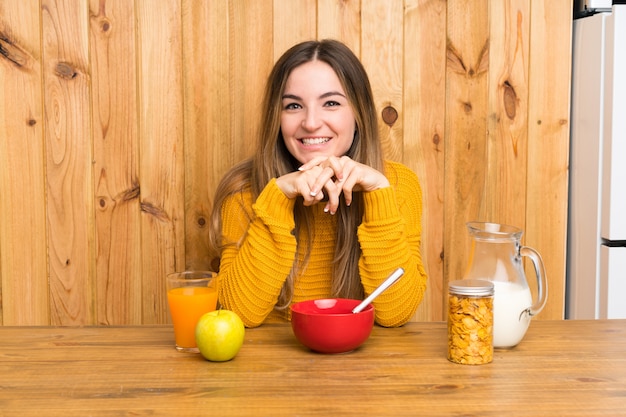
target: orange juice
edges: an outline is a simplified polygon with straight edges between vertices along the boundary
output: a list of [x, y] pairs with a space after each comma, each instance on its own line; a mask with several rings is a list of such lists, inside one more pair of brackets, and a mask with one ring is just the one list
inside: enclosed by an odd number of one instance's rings
[[195, 336], [195, 328], [199, 319], [204, 313], [216, 310], [218, 296], [216, 288], [206, 287], [180, 287], [168, 290], [167, 295], [174, 329], [176, 345], [183, 348], [192, 348], [196, 347]]

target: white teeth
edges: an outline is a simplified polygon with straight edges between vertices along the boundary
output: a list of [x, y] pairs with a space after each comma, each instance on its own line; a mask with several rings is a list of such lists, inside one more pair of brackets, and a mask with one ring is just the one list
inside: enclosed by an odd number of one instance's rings
[[313, 145], [322, 144], [327, 142], [331, 139], [329, 138], [304, 138], [303, 137], [302, 142], [304, 145]]

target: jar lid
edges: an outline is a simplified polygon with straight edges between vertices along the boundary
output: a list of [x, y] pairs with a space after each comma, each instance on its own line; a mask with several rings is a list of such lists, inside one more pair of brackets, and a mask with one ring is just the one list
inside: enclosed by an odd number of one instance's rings
[[449, 291], [453, 292], [460, 295], [477, 296], [490, 296], [494, 294], [494, 284], [491, 282], [486, 280], [472, 279], [464, 279], [462, 280], [457, 280], [449, 282]]

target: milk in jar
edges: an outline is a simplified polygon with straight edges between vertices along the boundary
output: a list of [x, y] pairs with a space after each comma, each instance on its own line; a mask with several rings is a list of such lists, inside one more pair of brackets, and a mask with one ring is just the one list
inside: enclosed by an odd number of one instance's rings
[[[494, 223], [470, 222], [467, 225], [472, 241], [467, 269], [463, 279], [492, 281], [494, 285], [493, 308], [493, 348], [512, 348], [521, 342], [529, 326], [532, 317], [538, 314], [545, 306], [548, 290], [545, 268], [538, 252], [532, 248], [521, 244], [522, 230], [516, 227]], [[537, 282], [537, 297], [533, 299], [522, 262], [525, 257], [532, 262]]]
[[494, 282], [494, 298], [493, 302], [494, 308], [494, 319], [493, 342], [494, 347], [499, 347], [503, 348], [516, 346], [523, 338], [530, 323], [531, 317], [528, 311], [533, 302], [530, 290], [529, 288], [516, 283], [500, 281], [495, 280]]

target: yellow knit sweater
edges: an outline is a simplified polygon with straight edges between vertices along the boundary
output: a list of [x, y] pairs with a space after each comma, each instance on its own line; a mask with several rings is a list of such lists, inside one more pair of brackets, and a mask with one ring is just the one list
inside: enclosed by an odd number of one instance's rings
[[[222, 253], [219, 273], [220, 291], [220, 302], [223, 308], [235, 311], [249, 328], [277, 318], [286, 319], [289, 315], [274, 310], [281, 288], [293, 265], [296, 251], [296, 238], [292, 233], [294, 226], [293, 210], [296, 199], [288, 199], [272, 179], [254, 202], [249, 191], [228, 197], [222, 208], [222, 230], [225, 247]], [[417, 176], [402, 164], [386, 161], [385, 174], [392, 186], [370, 192], [364, 192], [364, 213], [363, 220], [357, 231], [362, 253], [359, 263], [360, 278], [366, 294], [370, 294], [397, 266], [405, 269], [403, 277], [374, 301], [376, 322], [383, 326], [401, 326], [411, 318], [424, 295], [427, 277], [421, 258], [421, 217], [422, 213], [421, 190]], [[335, 249], [336, 217], [323, 212], [324, 202], [313, 206], [315, 231], [310, 257], [306, 270], [297, 279], [292, 302], [330, 297], [332, 265]]]

